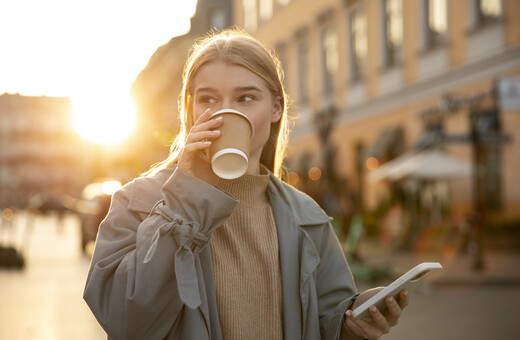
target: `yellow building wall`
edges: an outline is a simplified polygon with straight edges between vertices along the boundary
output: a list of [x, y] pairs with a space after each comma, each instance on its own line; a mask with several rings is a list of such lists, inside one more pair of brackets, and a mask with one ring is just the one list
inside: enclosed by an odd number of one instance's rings
[[367, 85], [367, 92], [370, 97], [375, 95], [378, 90], [378, 79], [379, 67], [378, 63], [380, 52], [380, 40], [379, 33], [381, 30], [381, 20], [379, 20], [379, 13], [380, 9], [379, 4], [376, 0], [370, 0], [366, 2], [366, 12], [368, 24], [367, 32], [368, 40], [367, 72], [366, 87]]
[[[267, 23], [259, 22], [259, 29], [253, 35], [272, 48], [283, 41], [287, 60], [288, 90], [296, 96], [298, 92], [297, 63], [298, 56], [296, 32], [306, 27], [309, 46], [309, 109], [312, 114], [318, 111], [322, 102], [321, 85], [321, 60], [320, 37], [322, 24], [317, 18], [328, 10], [333, 13], [330, 24], [335, 25], [338, 36], [340, 66], [335, 81], [335, 102], [340, 113], [347, 116], [350, 112], [345, 105], [349, 103], [347, 27], [347, 15], [349, 6], [363, 5], [367, 18], [368, 51], [365, 83], [368, 101], [362, 104], [369, 106], [371, 101], [380, 100], [379, 92], [381, 69], [379, 63], [381, 51], [381, 0], [354, 1], [332, 0], [294, 0], [284, 7], [275, 7], [273, 19]], [[357, 186], [356, 161], [356, 145], [360, 143], [370, 148], [383, 130], [400, 125], [404, 131], [405, 150], [410, 151], [423, 132], [424, 125], [417, 113], [423, 108], [439, 105], [444, 94], [468, 95], [492, 88], [497, 74], [462, 84], [458, 84], [438, 92], [406, 100], [402, 103], [371, 113], [368, 118], [344, 119], [345, 123], [337, 123], [330, 138], [338, 148], [337, 159], [339, 173], [349, 178], [353, 187]], [[504, 219], [520, 219], [520, 186], [517, 181], [520, 162], [520, 112], [504, 112], [501, 116], [504, 132], [512, 136], [512, 142], [502, 148], [502, 175], [504, 208], [500, 215]], [[412, 91], [422, 79], [418, 79], [419, 59], [421, 55], [419, 49], [419, 0], [403, 0], [404, 12], [403, 76], [404, 86], [396, 96], [406, 97], [408, 91]], [[468, 1], [448, 1], [448, 26], [446, 52], [449, 72], [455, 72], [467, 66], [468, 56]], [[472, 198], [471, 177], [450, 180], [453, 213], [466, 216], [470, 211]], [[505, 17], [504, 24], [505, 43], [510, 48], [517, 48], [520, 41], [520, 21], [516, 17], [520, 10], [520, 0], [504, 0]], [[305, 151], [319, 155], [322, 146], [315, 131], [292, 139], [287, 154], [293, 158]], [[469, 132], [468, 109], [464, 108], [445, 118], [445, 133], [452, 135], [463, 135]], [[464, 143], [450, 143], [445, 146], [449, 154], [471, 163], [471, 147]], [[369, 205], [375, 205], [384, 191], [375, 186], [367, 184], [365, 191]], [[240, 25], [243, 21], [242, 0], [235, 0], [235, 22]], [[520, 68], [507, 73], [520, 76]], [[296, 111], [298, 99], [293, 97]], [[363, 175], [369, 175], [365, 167]]]
[[403, 11], [404, 9], [403, 18], [404, 21], [403, 26], [404, 35], [403, 50], [403, 55], [404, 79], [406, 84], [410, 84], [416, 79], [417, 73], [418, 35], [419, 20], [418, 19], [418, 1], [414, 0], [403, 0]]
[[519, 18], [520, 8], [520, 1], [516, 0], [504, 0], [505, 26], [506, 26], [505, 33], [505, 40], [507, 45], [509, 46], [520, 43], [520, 22]]
[[456, 66], [462, 64], [467, 56], [467, 36], [468, 26], [467, 21], [468, 17], [467, 10], [467, 1], [448, 1], [448, 28], [449, 50], [449, 60], [451, 66]]

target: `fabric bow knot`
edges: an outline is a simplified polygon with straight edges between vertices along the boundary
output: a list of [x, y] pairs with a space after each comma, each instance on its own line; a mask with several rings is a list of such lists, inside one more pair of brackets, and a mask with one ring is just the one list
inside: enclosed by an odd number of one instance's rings
[[193, 251], [197, 251], [207, 243], [209, 238], [200, 232], [200, 224], [196, 222], [188, 223], [171, 210], [161, 201], [152, 209], [152, 214], [159, 214], [165, 218], [168, 222], [159, 227], [153, 235], [151, 244], [143, 262], [146, 264], [151, 261], [156, 251], [160, 236], [169, 233], [173, 236], [178, 248], [174, 255], [174, 265], [178, 291], [181, 301], [187, 306], [192, 309], [199, 307], [201, 303], [199, 291], [198, 282]]

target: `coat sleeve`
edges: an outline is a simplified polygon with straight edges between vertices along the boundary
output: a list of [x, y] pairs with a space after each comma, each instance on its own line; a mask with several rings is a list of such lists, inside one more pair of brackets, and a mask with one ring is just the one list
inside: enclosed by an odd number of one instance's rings
[[342, 326], [344, 315], [346, 311], [352, 303], [356, 296], [356, 287], [352, 275], [345, 258], [343, 251], [330, 223], [327, 223], [321, 237], [321, 244], [319, 245], [320, 261], [317, 270], [318, 280], [317, 289], [320, 318], [320, 324], [322, 339], [340, 339], [340, 334], [342, 340], [362, 340], [363, 338], [359, 337]]
[[125, 188], [114, 195], [109, 213], [100, 226], [95, 249], [88, 275], [84, 293], [84, 298], [98, 320], [111, 339], [162, 339], [168, 334], [183, 308], [196, 309], [201, 303], [195, 266], [198, 252], [206, 245], [213, 230], [221, 225], [236, 207], [237, 200], [226, 193], [177, 169], [160, 189], [162, 199], [157, 202], [149, 216], [143, 220], [134, 212], [128, 209], [130, 188]]

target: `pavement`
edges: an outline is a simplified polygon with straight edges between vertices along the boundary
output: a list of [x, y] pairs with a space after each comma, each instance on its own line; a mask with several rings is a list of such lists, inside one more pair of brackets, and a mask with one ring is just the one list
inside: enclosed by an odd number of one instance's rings
[[362, 242], [359, 253], [363, 265], [375, 268], [389, 268], [389, 276], [382, 278], [387, 280], [397, 278], [416, 265], [425, 262], [439, 262], [443, 266], [442, 270], [431, 272], [427, 278], [428, 282], [439, 286], [446, 285], [487, 285], [520, 287], [520, 245], [510, 241], [506, 247], [490, 242], [483, 248], [482, 255], [483, 268], [479, 270], [474, 268], [475, 256], [470, 251], [462, 252], [453, 248], [424, 251], [417, 249], [405, 251], [399, 251], [386, 247], [381, 247], [373, 240]]
[[[404, 311], [397, 326], [391, 329], [390, 333], [382, 337], [383, 340], [400, 340], [407, 339], [436, 340], [440, 339], [447, 340], [513, 340], [520, 339], [520, 323], [518, 323], [518, 307], [520, 303], [520, 249], [516, 242], [507, 244], [490, 242], [483, 249], [483, 270], [474, 270], [474, 257], [471, 251], [461, 253], [450, 247], [442, 247], [433, 251], [419, 248], [409, 251], [398, 251], [380, 245], [373, 240], [360, 243], [359, 253], [362, 263], [361, 274], [366, 274], [366, 268], [378, 269], [378, 273], [387, 273], [374, 280], [356, 279], [358, 291], [377, 286], [385, 286], [416, 265], [423, 262], [440, 262], [443, 266], [443, 270], [433, 271], [422, 279], [425, 281], [410, 293], [410, 303]], [[355, 277], [360, 264], [355, 262], [351, 267]]]
[[[520, 247], [504, 247], [500, 244], [492, 244], [484, 249], [484, 270], [473, 271], [471, 253], [460, 253], [452, 247], [442, 247], [436, 250], [417, 247], [412, 251], [396, 251], [372, 241], [364, 240], [360, 245], [359, 255], [363, 261], [362, 267], [384, 269], [378, 280], [364, 280], [362, 276], [355, 277], [359, 291], [379, 285], [387, 285], [393, 279], [419, 263], [427, 261], [440, 262], [444, 268], [425, 277], [424, 284], [411, 293], [410, 305], [405, 309], [399, 323], [383, 340], [413, 339], [428, 340], [477, 340], [498, 339], [513, 340], [520, 339], [520, 324], [517, 319], [520, 300]], [[82, 295], [90, 260], [80, 251], [79, 231], [79, 221], [74, 215], [67, 216], [61, 222], [54, 216], [32, 218], [21, 213], [10, 227], [0, 227], [0, 244], [12, 243], [23, 250], [26, 258], [26, 268], [22, 270], [0, 269], [0, 339], [25, 340], [54, 340], [69, 339], [86, 340], [107, 339], [105, 334], [83, 300]], [[351, 265], [356, 276], [355, 264]]]
[[61, 222], [54, 216], [35, 217], [22, 213], [16, 216], [13, 224], [0, 226], [0, 244], [14, 246], [24, 254], [26, 266], [23, 270], [9, 269], [0, 269], [0, 339], [21, 340], [63, 340], [67, 339], [88, 340], [106, 339], [106, 336], [83, 300], [82, 295], [90, 260], [87, 256], [83, 255], [80, 249], [80, 221], [73, 215], [66, 216]]

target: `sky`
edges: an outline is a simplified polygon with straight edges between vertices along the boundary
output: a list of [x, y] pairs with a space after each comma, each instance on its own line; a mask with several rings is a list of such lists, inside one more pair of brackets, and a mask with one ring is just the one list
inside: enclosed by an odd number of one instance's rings
[[[135, 113], [128, 113], [133, 110], [130, 100], [130, 86], [156, 49], [167, 42], [173, 37], [187, 33], [195, 10], [196, 0], [32, 0], [0, 0], [0, 94], [6, 93], [37, 96], [41, 95], [71, 97], [73, 109], [73, 120], [76, 130], [86, 129], [92, 124], [90, 134], [97, 132], [92, 138], [102, 142], [103, 136], [115, 135], [114, 126], [116, 122], [122, 130], [132, 130]], [[128, 127], [121, 125], [122, 118], [128, 118]], [[77, 131], [88, 138], [88, 132]], [[100, 128], [112, 125], [105, 132]]]

